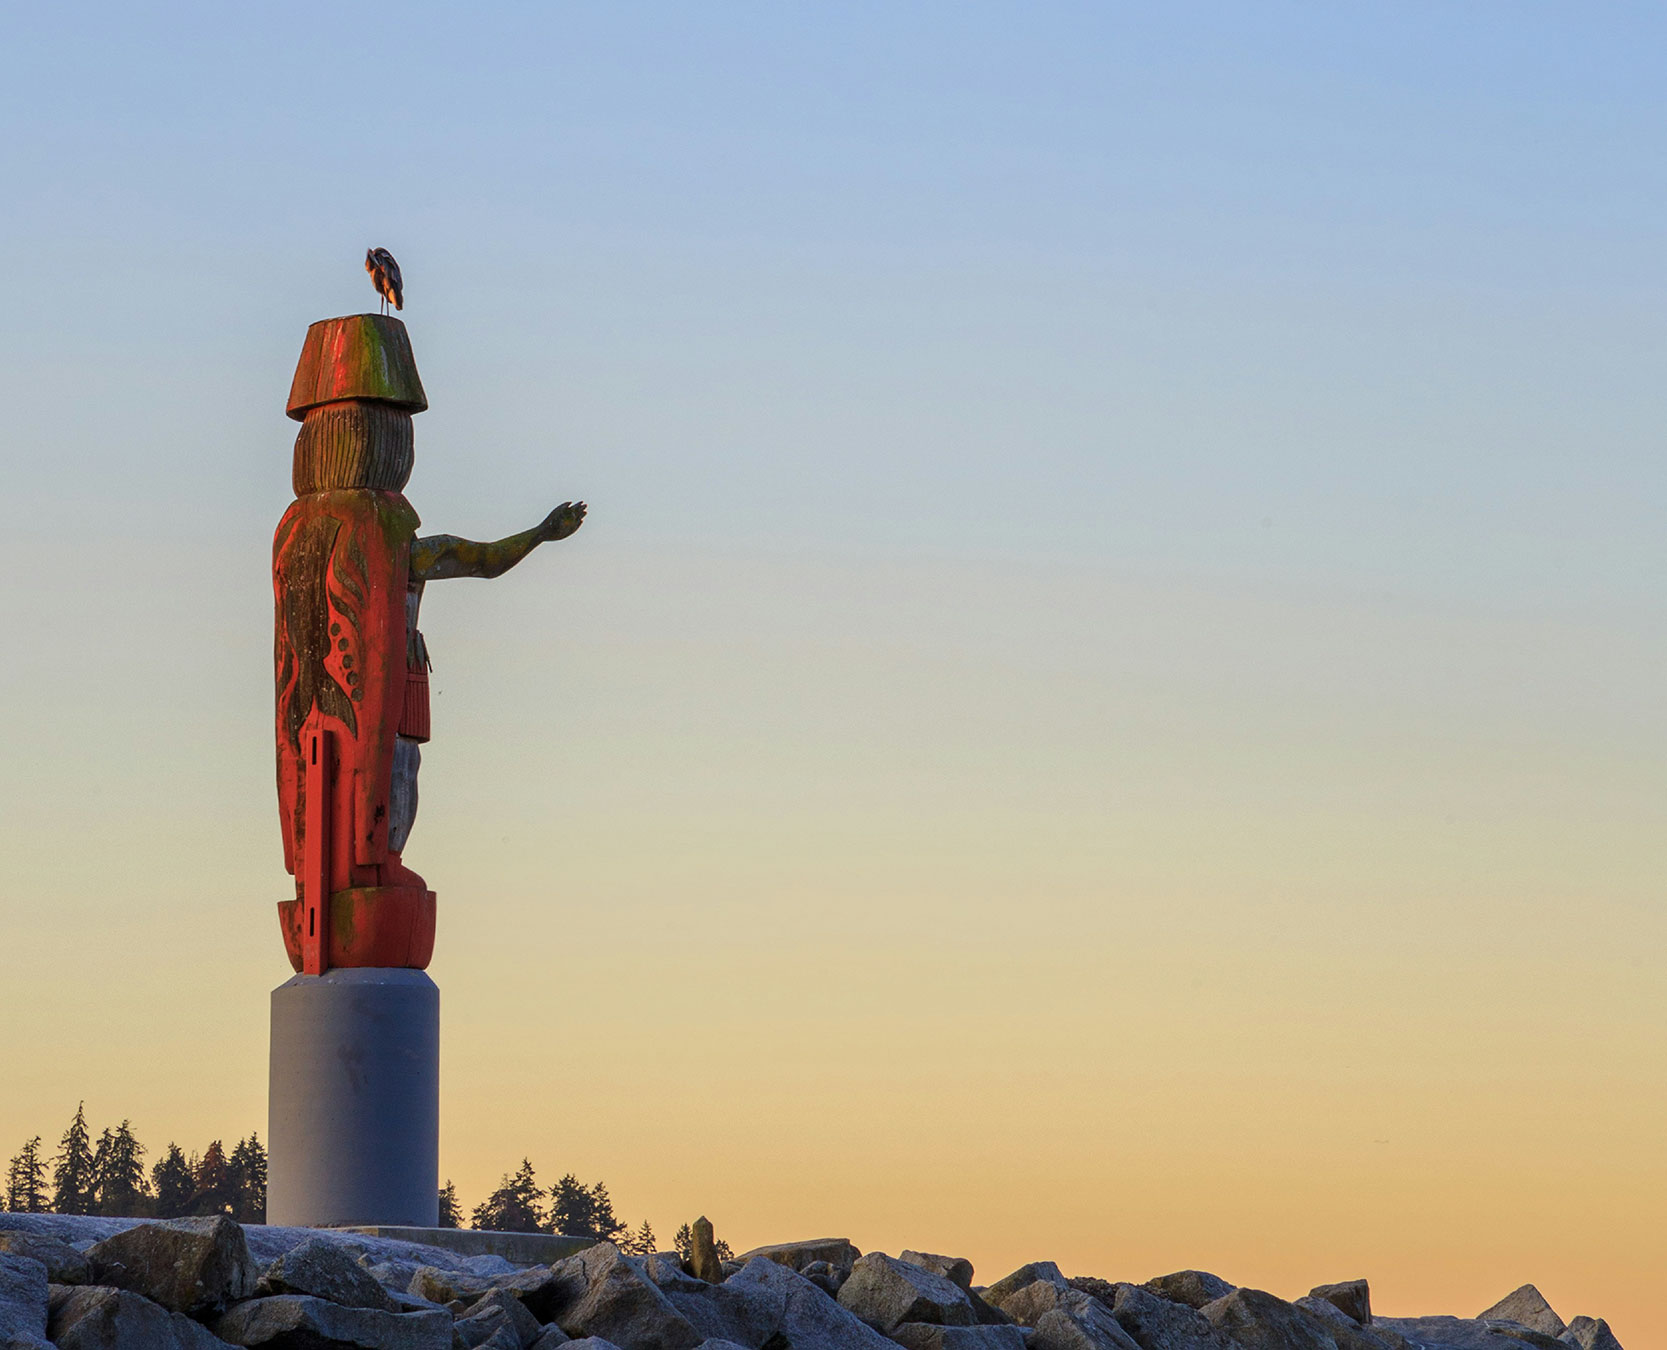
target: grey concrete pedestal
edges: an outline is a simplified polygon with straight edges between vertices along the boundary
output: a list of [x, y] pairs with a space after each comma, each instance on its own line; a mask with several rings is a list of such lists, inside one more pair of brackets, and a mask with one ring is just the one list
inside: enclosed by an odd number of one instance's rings
[[405, 969], [341, 968], [317, 977], [298, 975], [272, 992], [268, 1146], [269, 1161], [267, 1223], [277, 1225], [409, 1225], [431, 1227], [437, 1223], [439, 990], [424, 972]]

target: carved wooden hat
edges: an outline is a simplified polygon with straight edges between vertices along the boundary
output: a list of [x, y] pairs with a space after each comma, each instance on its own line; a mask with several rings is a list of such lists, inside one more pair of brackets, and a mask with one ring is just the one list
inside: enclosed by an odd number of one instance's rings
[[287, 414], [300, 422], [311, 407], [347, 400], [372, 400], [414, 413], [426, 410], [428, 406], [404, 323], [389, 315], [364, 313], [317, 321], [309, 327], [289, 395]]

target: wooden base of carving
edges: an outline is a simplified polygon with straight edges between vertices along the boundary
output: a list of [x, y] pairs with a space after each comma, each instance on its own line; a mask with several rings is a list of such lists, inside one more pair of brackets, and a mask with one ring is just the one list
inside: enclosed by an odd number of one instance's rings
[[[404, 887], [361, 887], [336, 891], [329, 897], [327, 966], [425, 969], [432, 956], [436, 930], [437, 900], [433, 891]], [[303, 968], [304, 902], [297, 900], [278, 901], [280, 927], [291, 964], [298, 974]]]

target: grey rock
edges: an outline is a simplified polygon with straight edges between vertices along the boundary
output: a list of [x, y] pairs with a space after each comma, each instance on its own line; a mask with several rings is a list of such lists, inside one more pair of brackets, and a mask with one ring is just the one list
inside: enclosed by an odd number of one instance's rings
[[565, 1280], [555, 1267], [536, 1266], [493, 1278], [487, 1290], [463, 1294], [451, 1305], [467, 1312], [475, 1302], [487, 1292], [501, 1291], [518, 1299], [541, 1325], [553, 1323], [556, 1308], [573, 1298], [574, 1284]]
[[1046, 1261], [1026, 1264], [982, 1291], [981, 1296], [986, 1303], [1005, 1310], [1006, 1299], [1040, 1280], [1061, 1287], [1068, 1287], [1067, 1281], [1055, 1263]]
[[502, 1287], [487, 1292], [469, 1308], [468, 1315], [455, 1323], [454, 1334], [462, 1337], [469, 1347], [481, 1346], [492, 1338], [499, 1329], [507, 1327], [513, 1338], [513, 1350], [524, 1350], [536, 1340], [542, 1331], [540, 1323], [515, 1295]]
[[1359, 1324], [1329, 1301], [1307, 1295], [1292, 1301], [1294, 1306], [1316, 1317], [1324, 1322], [1344, 1324], [1358, 1328]]
[[[538, 1337], [533, 1343], [529, 1350], [557, 1350], [557, 1347], [567, 1346], [575, 1344], [559, 1326], [552, 1324], [542, 1327]], [[608, 1343], [593, 1340], [588, 1344], [595, 1345], [605, 1345]]]
[[1328, 1302], [1361, 1326], [1371, 1324], [1370, 1296], [1368, 1280], [1358, 1279], [1344, 1282], [1321, 1285], [1311, 1289], [1308, 1297]]
[[1364, 1327], [1330, 1301], [1305, 1295], [1292, 1305], [1320, 1324], [1340, 1350], [1411, 1350], [1404, 1339], [1393, 1331], [1376, 1325]]
[[301, 1243], [270, 1264], [262, 1274], [255, 1291], [258, 1296], [285, 1294], [309, 1295], [348, 1307], [370, 1308], [392, 1313], [400, 1310], [395, 1302], [372, 1275], [355, 1261], [342, 1244], [320, 1235]]
[[[370, 1278], [389, 1290], [409, 1288], [413, 1277], [422, 1267], [422, 1262], [401, 1262], [397, 1260], [376, 1260], [368, 1252], [358, 1257], [358, 1261]], [[247, 1232], [243, 1237], [249, 1237]]]
[[1119, 1285], [1096, 1277], [1070, 1277], [1066, 1283], [1071, 1287], [1099, 1299], [1108, 1308], [1113, 1308]]
[[0, 1211], [0, 1231], [15, 1231], [56, 1238], [80, 1249], [137, 1224], [143, 1220]]
[[754, 1338], [740, 1332], [731, 1307], [718, 1307], [718, 1298], [712, 1297], [713, 1290], [722, 1290], [723, 1285], [710, 1285], [698, 1279], [699, 1291], [682, 1288], [660, 1288], [660, 1292], [675, 1313], [694, 1329], [696, 1340], [732, 1340], [743, 1345], [758, 1345]]
[[1376, 1315], [1371, 1330], [1378, 1337], [1396, 1335], [1422, 1350], [1514, 1350], [1521, 1350], [1513, 1341], [1489, 1330], [1487, 1323], [1474, 1319], [1465, 1319], [1449, 1316], [1431, 1316], [1415, 1318], [1390, 1318]]
[[968, 1289], [968, 1298], [974, 1310], [976, 1322], [980, 1325], [1017, 1325], [1012, 1317], [1000, 1309], [986, 1302], [977, 1290]]
[[[665, 1294], [610, 1243], [601, 1243], [551, 1266], [548, 1280], [535, 1291], [518, 1294], [540, 1321], [554, 1321], [575, 1338], [601, 1337], [634, 1350], [690, 1350], [705, 1338], [668, 1300]], [[513, 1281], [505, 1281], [503, 1286], [517, 1292]]]
[[91, 1277], [90, 1266], [85, 1256], [68, 1243], [49, 1236], [20, 1231], [0, 1231], [0, 1252], [26, 1257], [41, 1262], [46, 1269], [49, 1282], [64, 1285], [89, 1283]]
[[1015, 1291], [1006, 1294], [1000, 1306], [1001, 1310], [1018, 1324], [1033, 1328], [1043, 1314], [1060, 1308], [1066, 1295], [1074, 1294], [1081, 1298], [1092, 1301], [1091, 1296], [1045, 1280], [1035, 1280]]
[[1070, 1291], [1075, 1299], [1083, 1301], [1077, 1308], [1058, 1307], [1045, 1313], [1037, 1321], [1026, 1343], [1030, 1350], [1138, 1350], [1137, 1344], [1095, 1299], [1078, 1291]]
[[[431, 1263], [445, 1268], [495, 1280], [535, 1267], [538, 1263], [512, 1262], [496, 1254], [485, 1254], [458, 1258], [447, 1252], [450, 1259]], [[548, 1236], [563, 1236], [563, 1242], [571, 1240], [562, 1235]]]
[[765, 1256], [751, 1260], [720, 1287], [745, 1302], [750, 1320], [750, 1338], [730, 1337], [750, 1346], [778, 1345], [784, 1340], [794, 1350], [893, 1350], [895, 1345], [794, 1270]]
[[1340, 1350], [1376, 1350], [1382, 1342], [1376, 1332], [1370, 1332], [1336, 1305], [1306, 1292], [1303, 1296], [1292, 1301], [1292, 1306], [1322, 1325]]
[[[812, 1262], [825, 1261], [844, 1277], [849, 1273], [861, 1253], [847, 1238], [825, 1238], [758, 1247], [742, 1254], [735, 1262], [737, 1270], [742, 1269], [755, 1258], [762, 1258], [799, 1272]], [[726, 1277], [736, 1272], [726, 1270]]]
[[452, 1332], [454, 1350], [472, 1350], [488, 1341], [506, 1322], [500, 1311], [494, 1309], [477, 1317], [472, 1307], [465, 1310], [451, 1310], [454, 1317]]
[[698, 1291], [666, 1290], [668, 1301], [696, 1330], [705, 1341], [730, 1341], [756, 1350], [773, 1334], [776, 1324], [773, 1304], [762, 1301], [745, 1288], [733, 1288], [730, 1284], [710, 1285], [697, 1281]]
[[1337, 1338], [1317, 1317], [1265, 1291], [1241, 1288], [1203, 1306], [1199, 1312], [1233, 1342], [1247, 1350], [1337, 1350]]
[[358, 1262], [370, 1276], [391, 1293], [406, 1292], [421, 1264], [415, 1262], [396, 1260], [373, 1260], [363, 1255], [358, 1258]]
[[95, 1244], [86, 1254], [99, 1283], [134, 1291], [172, 1311], [194, 1316], [209, 1315], [253, 1294], [259, 1275], [241, 1227], [224, 1214], [141, 1224]]
[[22, 1342], [45, 1339], [48, 1325], [48, 1277], [46, 1263], [32, 1257], [10, 1252], [0, 1252], [0, 1340], [13, 1339]]
[[[411, 1291], [419, 1273], [426, 1268], [432, 1271], [444, 1271], [446, 1267], [434, 1267], [424, 1262], [386, 1261], [366, 1266], [367, 1272], [389, 1291]], [[476, 1272], [466, 1272], [472, 1275]]]
[[1189, 1269], [1159, 1276], [1145, 1282], [1143, 1287], [1160, 1296], [1196, 1309], [1202, 1309], [1205, 1305], [1233, 1292], [1234, 1286], [1217, 1276], [1207, 1272]]
[[683, 1270], [681, 1259], [674, 1254], [658, 1253], [646, 1258], [642, 1265], [643, 1273], [663, 1291], [703, 1292], [708, 1283]]
[[[841, 1273], [825, 1261], [813, 1261], [806, 1265], [799, 1273], [831, 1296], [836, 1296], [843, 1281]], [[849, 1272], [843, 1272], [848, 1278]]]
[[1067, 1283], [1054, 1283], [1051, 1278], [1038, 1278], [1007, 1295], [1001, 1309], [1021, 1325], [1033, 1328], [1026, 1342], [1034, 1350], [1114, 1350], [1138, 1350], [1137, 1346], [1102, 1300]]
[[1016, 1325], [985, 1326], [950, 1326], [926, 1323], [905, 1323], [891, 1331], [891, 1339], [910, 1350], [1025, 1350], [1025, 1335]]
[[1560, 1338], [1566, 1344], [1577, 1346], [1581, 1350], [1623, 1350], [1620, 1343], [1604, 1320], [1578, 1315], [1570, 1323]]
[[716, 1247], [713, 1226], [703, 1214], [692, 1224], [688, 1273], [708, 1283], [720, 1283], [724, 1278], [720, 1260]]
[[417, 1268], [407, 1287], [407, 1292], [437, 1305], [447, 1305], [459, 1299], [470, 1300], [477, 1298], [493, 1286], [493, 1279], [457, 1270], [425, 1265]]
[[238, 1304], [214, 1322], [213, 1331], [224, 1341], [244, 1347], [272, 1346], [274, 1350], [323, 1350], [327, 1347], [361, 1347], [365, 1350], [452, 1350], [452, 1317], [441, 1311], [396, 1314], [367, 1308], [348, 1307], [312, 1296], [287, 1294], [252, 1299]]
[[574, 1350], [622, 1350], [611, 1341], [598, 1337], [586, 1337], [588, 1338], [571, 1339], [561, 1343], [570, 1347]]
[[1492, 1306], [1477, 1315], [1477, 1321], [1498, 1320], [1515, 1322], [1530, 1329], [1552, 1337], [1559, 1337], [1566, 1329], [1565, 1324], [1533, 1284], [1524, 1284]]
[[1519, 1323], [1491, 1318], [1484, 1324], [1489, 1331], [1510, 1338], [1515, 1345], [1508, 1350], [1521, 1350], [1522, 1345], [1532, 1346], [1537, 1350], [1567, 1350], [1567, 1343], [1559, 1338], [1549, 1336], [1526, 1327]]
[[957, 1285], [963, 1290], [970, 1290], [974, 1269], [972, 1263], [964, 1258], [905, 1250], [900, 1255], [900, 1260], [919, 1267], [948, 1280]]
[[1229, 1342], [1201, 1313], [1185, 1304], [1164, 1298], [1141, 1286], [1124, 1283], [1113, 1286], [1112, 1312], [1119, 1325], [1144, 1350], [1228, 1350]]
[[971, 1327], [977, 1320], [966, 1290], [947, 1279], [918, 1265], [893, 1258], [881, 1252], [869, 1252], [858, 1259], [837, 1294], [839, 1304], [877, 1330], [888, 1334], [895, 1328], [908, 1322]]
[[1079, 1317], [1111, 1317], [1111, 1311], [1100, 1299], [1068, 1285], [1057, 1285], [1047, 1280], [1037, 1280], [1008, 1296], [1001, 1309], [1020, 1325], [1035, 1327], [1046, 1313], [1060, 1310]]
[[385, 1289], [394, 1306], [394, 1311], [402, 1312], [444, 1310], [444, 1306], [397, 1288]]
[[1364, 1330], [1390, 1350], [1419, 1350], [1397, 1331], [1382, 1325], [1381, 1319], [1375, 1318], [1372, 1326]]
[[748, 1348], [736, 1342], [720, 1338], [709, 1338], [701, 1343], [697, 1350], [748, 1350]]
[[522, 1350], [522, 1344], [514, 1329], [501, 1321], [493, 1324], [492, 1329], [481, 1342], [472, 1344], [460, 1330], [461, 1322], [454, 1324], [452, 1330], [452, 1350], [462, 1350], [463, 1346], [470, 1350]]
[[113, 1287], [85, 1286], [61, 1286], [63, 1294], [53, 1298], [48, 1333], [59, 1350], [227, 1350], [226, 1343], [185, 1315], [170, 1311], [134, 1292]]
[[[393, 1282], [403, 1288], [418, 1265], [426, 1264], [492, 1277], [513, 1272], [518, 1266], [498, 1254], [471, 1255], [442, 1247], [429, 1247], [414, 1241], [339, 1230], [327, 1230], [327, 1235], [341, 1242], [367, 1266], [382, 1263], [408, 1266], [408, 1275]], [[85, 1252], [94, 1243], [152, 1220], [90, 1216], [0, 1213], [0, 1231], [17, 1231], [57, 1238]], [[321, 1230], [281, 1226], [244, 1225], [245, 1241], [258, 1267], [262, 1267], [303, 1241], [318, 1235]]]
[[1465, 1319], [1446, 1316], [1432, 1316], [1417, 1318], [1388, 1318], [1375, 1316], [1370, 1332], [1378, 1337], [1401, 1336], [1405, 1343], [1419, 1350], [1523, 1350], [1524, 1346], [1537, 1346], [1544, 1350], [1568, 1350], [1569, 1342], [1551, 1337], [1516, 1322], [1502, 1319]]

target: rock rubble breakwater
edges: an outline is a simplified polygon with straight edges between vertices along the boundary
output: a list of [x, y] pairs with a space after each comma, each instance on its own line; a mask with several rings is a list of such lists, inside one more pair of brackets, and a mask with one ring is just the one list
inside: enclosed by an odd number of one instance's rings
[[0, 1350], [211, 1350], [231, 1346], [267, 1350], [779, 1350], [1206, 1350], [1621, 1350], [1605, 1321], [1583, 1315], [1566, 1324], [1532, 1285], [1524, 1285], [1475, 1317], [1374, 1317], [1366, 1280], [1322, 1284], [1294, 1302], [1193, 1269], [1134, 1283], [1065, 1274], [1051, 1261], [1029, 1263], [985, 1287], [965, 1258], [916, 1251], [863, 1253], [843, 1238], [765, 1246], [719, 1264], [708, 1253], [632, 1256], [601, 1242], [546, 1266], [343, 1231], [242, 1226], [223, 1216], [153, 1222], [0, 1213]]

